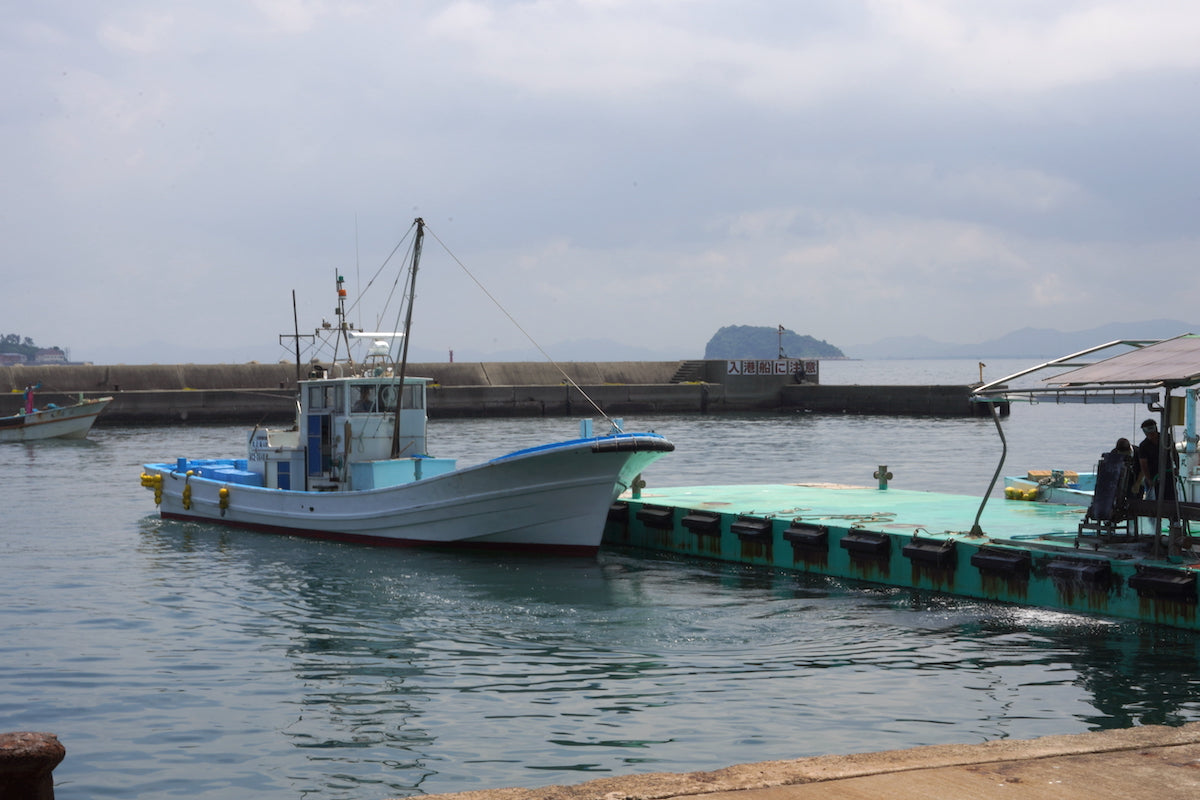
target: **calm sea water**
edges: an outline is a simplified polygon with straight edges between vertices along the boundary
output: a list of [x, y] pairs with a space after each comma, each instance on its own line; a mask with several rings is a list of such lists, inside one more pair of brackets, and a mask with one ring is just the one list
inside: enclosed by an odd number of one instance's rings
[[[138, 478], [142, 461], [238, 453], [245, 444], [241, 427], [97, 428], [88, 442], [0, 446], [0, 569], [5, 587], [0, 623], [0, 729], [57, 732], [69, 754], [56, 773], [58, 798], [381, 798], [506, 786], [572, 783], [607, 775], [710, 769], [741, 762], [1200, 720], [1200, 636], [1153, 626], [1011, 607], [765, 570], [606, 551], [594, 560], [452, 554], [356, 547], [160, 521]], [[626, 420], [629, 427], [655, 429], [673, 438], [679, 449], [644, 476], [652, 486], [824, 480], [873, 485], [872, 471], [886, 463], [898, 488], [984, 493], [1000, 455], [999, 437], [988, 419], [912, 419], [770, 414], [732, 417], [662, 416]], [[1088, 468], [1116, 437], [1133, 435], [1144, 408], [1017, 406], [1005, 424], [1010, 474], [1032, 468]], [[471, 462], [578, 430], [572, 419], [434, 421], [435, 452]], [[979, 379], [976, 362], [826, 362], [825, 383], [964, 383]], [[988, 366], [988, 379], [1009, 370]]]

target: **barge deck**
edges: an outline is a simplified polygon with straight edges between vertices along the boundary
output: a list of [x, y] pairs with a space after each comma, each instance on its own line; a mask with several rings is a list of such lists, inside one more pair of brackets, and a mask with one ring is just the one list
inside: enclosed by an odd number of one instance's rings
[[643, 490], [638, 498], [626, 493], [610, 510], [604, 542], [609, 545], [823, 575], [995, 601], [1138, 620], [1196, 630], [1198, 556], [1158, 554], [1154, 536], [1101, 536], [1079, 531], [1086, 510], [1080, 507], [995, 499], [985, 505], [976, 527], [979, 497], [914, 491], [844, 486], [787, 484], [783, 485], [707, 486]]

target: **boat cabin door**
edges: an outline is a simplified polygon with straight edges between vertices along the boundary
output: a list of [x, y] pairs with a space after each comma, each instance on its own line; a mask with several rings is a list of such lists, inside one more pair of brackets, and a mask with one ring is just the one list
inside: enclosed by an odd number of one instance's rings
[[333, 420], [335, 414], [341, 413], [340, 407], [343, 400], [338, 390], [342, 387], [334, 383], [312, 383], [307, 388], [306, 406], [304, 410], [305, 430], [305, 441], [307, 456], [307, 488], [311, 491], [316, 483], [332, 480], [336, 445]]

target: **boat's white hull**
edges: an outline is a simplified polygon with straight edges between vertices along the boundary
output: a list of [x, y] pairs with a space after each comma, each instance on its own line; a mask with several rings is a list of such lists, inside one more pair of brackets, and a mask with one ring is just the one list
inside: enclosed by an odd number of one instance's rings
[[[1091, 488], [1054, 487], [1043, 485], [1025, 478], [1015, 477], [1005, 477], [1006, 497], [1010, 499], [1023, 500], [1033, 500], [1055, 504], [1087, 507], [1091, 504], [1094, 493]], [[1200, 477], [1189, 477], [1183, 481], [1182, 501], [1195, 503], [1200, 502]], [[1081, 486], [1094, 486], [1094, 473], [1079, 473]], [[1090, 483], [1084, 480], [1090, 478]]]
[[146, 465], [144, 483], [156, 489], [162, 518], [203, 521], [254, 530], [374, 544], [526, 548], [549, 552], [592, 553], [598, 549], [610, 505], [642, 470], [674, 447], [659, 436], [626, 437], [620, 448], [595, 446], [606, 439], [575, 441], [519, 453], [472, 467], [392, 487], [360, 491], [309, 492], [262, 488], [203, 478], [168, 464]]
[[85, 439], [97, 417], [111, 401], [111, 397], [91, 400], [87, 400], [74, 405], [57, 408], [41, 409], [28, 414], [0, 418], [0, 442], [18, 442], [48, 439]]

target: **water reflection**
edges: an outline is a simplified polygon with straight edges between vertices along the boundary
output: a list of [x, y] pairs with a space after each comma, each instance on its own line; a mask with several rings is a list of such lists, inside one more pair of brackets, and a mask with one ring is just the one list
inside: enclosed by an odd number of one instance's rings
[[[141, 542], [149, 571], [171, 574], [189, 605], [210, 594], [225, 600], [205, 610], [227, 628], [209, 637], [254, 641], [256, 649], [283, 661], [291, 679], [274, 690], [292, 718], [275, 733], [285, 745], [306, 751], [310, 764], [351, 781], [378, 781], [392, 793], [573, 782], [572, 774], [701, 769], [742, 761], [1053, 733], [1200, 718], [1191, 699], [1196, 665], [1195, 637], [1177, 632], [787, 573], [607, 551], [596, 561], [375, 549], [226, 531], [211, 527], [155, 523]], [[263, 677], [280, 682], [274, 667], [265, 667]]]
[[[87, 446], [11, 448], [16, 462], [0, 465], [7, 602], [0, 610], [0, 717], [8, 729], [58, 730], [70, 754], [56, 772], [60, 798], [154, 796], [358, 799], [574, 781], [602, 774], [703, 770], [739, 762], [1198, 720], [1196, 634], [759, 569], [606, 551], [595, 561], [374, 549], [157, 520], [138, 478], [141, 461], [228, 454], [245, 446], [242, 428], [98, 429]], [[993, 432], [976, 420], [792, 420], [762, 415], [745, 421], [672, 417], [647, 422], [681, 445], [651, 485], [790, 480], [814, 475], [850, 481], [890, 458], [902, 488], [940, 488], [949, 481], [991, 477]], [[546, 420], [446, 424], [445, 450], [485, 457], [544, 438]], [[1090, 431], [1057, 434], [1022, 409], [1009, 443], [1091, 453]]]
[[1187, 632], [1144, 625], [1132, 624], [1123, 627], [1122, 635], [1114, 637], [1097, 636], [1087, 638], [1078, 649], [1071, 663], [1078, 672], [1078, 682], [1092, 694], [1095, 713], [1083, 715], [1084, 721], [1093, 729], [1125, 728], [1134, 725], [1178, 725], [1200, 718], [1200, 648], [1195, 635]]

